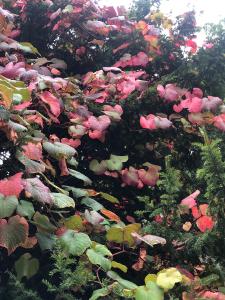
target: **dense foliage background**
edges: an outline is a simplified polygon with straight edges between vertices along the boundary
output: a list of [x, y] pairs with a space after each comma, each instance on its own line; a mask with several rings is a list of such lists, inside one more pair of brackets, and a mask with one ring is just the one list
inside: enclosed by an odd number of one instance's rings
[[174, 21], [160, 13], [160, 0], [135, 0], [130, 10], [126, 11], [123, 7], [100, 7], [90, 0], [9, 0], [2, 2], [0, 9], [0, 136], [1, 140], [0, 191], [0, 299], [26, 300], [31, 299], [131, 299], [142, 300], [179, 299], [187, 300], [208, 299], [225, 300], [224, 220], [225, 171], [224, 152], [225, 110], [224, 105], [225, 89], [224, 22], [206, 25], [207, 39], [202, 46], [197, 45], [195, 12], [191, 11], [179, 16]]

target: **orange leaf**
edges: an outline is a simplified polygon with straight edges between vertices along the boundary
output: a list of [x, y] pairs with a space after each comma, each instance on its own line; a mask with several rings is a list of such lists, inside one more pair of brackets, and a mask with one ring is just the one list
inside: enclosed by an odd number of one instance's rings
[[101, 213], [112, 221], [119, 222], [121, 221], [119, 217], [120, 216], [118, 216], [114, 213], [106, 209], [101, 209], [101, 211], [100, 209]]

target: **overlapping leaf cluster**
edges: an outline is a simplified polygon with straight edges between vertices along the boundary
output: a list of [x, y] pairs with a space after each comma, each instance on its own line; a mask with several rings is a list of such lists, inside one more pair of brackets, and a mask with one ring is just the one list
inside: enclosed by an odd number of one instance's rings
[[[1, 256], [8, 262], [8, 255], [12, 261], [1, 270], [2, 282], [7, 281], [6, 271], [15, 272], [18, 281], [24, 280], [35, 291], [34, 295], [64, 299], [99, 299], [152, 299], [157, 300], [175, 296], [184, 299], [213, 298], [224, 299], [224, 283], [222, 254], [224, 247], [221, 225], [225, 217], [218, 207], [223, 204], [224, 187], [222, 171], [224, 164], [218, 143], [211, 141], [225, 129], [225, 117], [222, 97], [224, 92], [212, 96], [206, 82], [199, 80], [197, 75], [188, 82], [188, 77], [194, 70], [189, 68], [189, 63], [219, 51], [219, 42], [206, 43], [200, 50], [194, 40], [195, 21], [193, 12], [179, 16], [175, 24], [158, 11], [151, 11], [143, 20], [131, 18], [124, 8], [100, 7], [89, 0], [51, 1], [6, 1], [5, 7], [0, 9], [0, 106], [1, 167], [0, 194], [0, 244]], [[196, 142], [206, 144], [197, 149]], [[208, 281], [199, 278], [211, 275]], [[219, 242], [221, 247], [211, 245]], [[46, 275], [45, 264], [50, 273]], [[218, 176], [213, 181], [210, 176]]]

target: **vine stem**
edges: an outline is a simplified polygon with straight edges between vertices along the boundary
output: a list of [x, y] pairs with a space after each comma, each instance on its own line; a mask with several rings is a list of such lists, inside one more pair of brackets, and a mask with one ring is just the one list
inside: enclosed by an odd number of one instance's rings
[[46, 177], [43, 173], [38, 173], [43, 176], [47, 183], [53, 187], [60, 192], [66, 195], [68, 195], [68, 192], [62, 189], [56, 185]]

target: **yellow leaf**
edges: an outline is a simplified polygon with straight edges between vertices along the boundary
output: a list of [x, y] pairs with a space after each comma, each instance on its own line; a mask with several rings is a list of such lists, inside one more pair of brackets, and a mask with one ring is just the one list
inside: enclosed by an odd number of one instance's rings
[[82, 230], [83, 228], [82, 220], [80, 216], [79, 215], [75, 215], [67, 219], [64, 223], [64, 224], [67, 229], [76, 230]]
[[112, 241], [118, 243], [125, 243], [129, 246], [131, 247], [135, 245], [135, 240], [132, 235], [132, 233], [136, 232], [140, 232], [139, 231], [141, 227], [141, 224], [137, 223], [133, 223], [135, 224], [130, 224], [124, 227], [111, 227], [108, 231], [106, 237], [108, 241]]
[[185, 222], [182, 227], [184, 231], [188, 232], [188, 230], [189, 232], [192, 226], [191, 222]]
[[147, 282], [152, 281], [152, 282], [156, 282], [157, 278], [157, 275], [155, 274], [148, 274], [145, 278], [145, 284], [147, 284]]
[[123, 272], [126, 273], [128, 269], [125, 265], [122, 264], [115, 261], [111, 261], [113, 262], [111, 264], [113, 268], [115, 268], [119, 269]]
[[183, 278], [181, 273], [175, 268], [167, 268], [169, 269], [164, 269], [157, 274], [156, 284], [162, 288], [166, 291], [167, 291], [173, 288], [176, 283], [182, 282], [182, 280]]
[[41, 55], [37, 49], [37, 48], [32, 45], [31, 43], [27, 42], [22, 42], [19, 44], [23, 47], [21, 47], [23, 51], [23, 48], [26, 52], [26, 49], [29, 53], [30, 52], [34, 54], [38, 54]]
[[117, 198], [109, 194], [102, 192], [100, 194], [102, 197], [103, 198], [108, 201], [112, 203], [118, 203], [119, 205], [119, 202]]
[[131, 233], [135, 232], [139, 232], [140, 228], [141, 228], [141, 224], [137, 223], [132, 223], [134, 224], [127, 225], [124, 229], [124, 242], [127, 242], [129, 246], [133, 246], [135, 244], [135, 240], [131, 234]]

